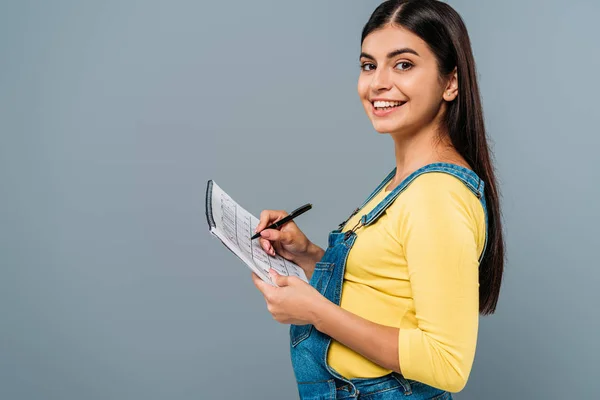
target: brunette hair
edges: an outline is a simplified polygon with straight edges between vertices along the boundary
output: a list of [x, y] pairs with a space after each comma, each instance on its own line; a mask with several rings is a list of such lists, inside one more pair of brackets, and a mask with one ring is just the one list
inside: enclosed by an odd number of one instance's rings
[[476, 68], [469, 37], [465, 24], [459, 14], [448, 4], [435, 0], [389, 0], [379, 4], [362, 30], [361, 45], [366, 37], [372, 32], [390, 25], [401, 27], [410, 31], [425, 41], [435, 56], [437, 61], [440, 78], [448, 76], [456, 66], [458, 78], [458, 97], [447, 103], [447, 111], [443, 122], [453, 146], [467, 161], [472, 167], [474, 171], [485, 183], [484, 191], [488, 215], [488, 241], [486, 251], [479, 267], [479, 310], [482, 315], [494, 314], [499, 296], [504, 266], [505, 249], [502, 228], [498, 189], [490, 151], [488, 146], [479, 89], [476, 74]]

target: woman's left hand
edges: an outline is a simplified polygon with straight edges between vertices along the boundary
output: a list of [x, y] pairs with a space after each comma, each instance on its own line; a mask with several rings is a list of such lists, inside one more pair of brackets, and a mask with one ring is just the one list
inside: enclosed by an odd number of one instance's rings
[[328, 300], [309, 284], [296, 277], [285, 276], [278, 274], [275, 270], [271, 269], [270, 274], [273, 280], [279, 287], [275, 287], [265, 282], [252, 271], [252, 278], [255, 285], [262, 293], [266, 301], [268, 310], [272, 315], [275, 320], [281, 323], [298, 325], [315, 324], [319, 309]]

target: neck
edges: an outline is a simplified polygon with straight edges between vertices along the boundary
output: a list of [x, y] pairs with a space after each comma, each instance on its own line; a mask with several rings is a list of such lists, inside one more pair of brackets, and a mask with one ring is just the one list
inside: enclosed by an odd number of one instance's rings
[[394, 179], [389, 184], [387, 190], [391, 190], [403, 180], [407, 176], [416, 170], [428, 164], [447, 159], [451, 159], [454, 149], [447, 134], [443, 134], [440, 140], [439, 135], [438, 125], [425, 127], [417, 132], [412, 134], [400, 133], [392, 133], [391, 135], [395, 144], [396, 172]]

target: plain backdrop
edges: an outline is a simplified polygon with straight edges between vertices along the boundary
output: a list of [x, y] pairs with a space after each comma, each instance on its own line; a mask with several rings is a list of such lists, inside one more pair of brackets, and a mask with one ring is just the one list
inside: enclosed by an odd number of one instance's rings
[[[288, 327], [273, 320], [245, 265], [209, 234], [203, 207], [207, 179], [212, 179], [256, 216], [265, 208], [291, 210], [309, 201], [314, 208], [296, 221], [312, 241], [324, 247], [328, 233], [350, 214], [394, 166], [393, 141], [373, 129], [356, 95], [360, 31], [379, 1], [192, 1], [120, 0], [87, 2], [3, 0], [0, 11], [0, 399], [295, 399], [297, 392], [289, 358]], [[496, 315], [481, 318], [476, 357], [467, 387], [455, 399], [591, 399], [599, 395], [598, 248], [599, 205], [598, 126], [600, 6], [596, 1], [457, 0], [449, 2], [464, 18], [472, 39], [488, 132], [498, 174], [507, 249], [505, 278]]]

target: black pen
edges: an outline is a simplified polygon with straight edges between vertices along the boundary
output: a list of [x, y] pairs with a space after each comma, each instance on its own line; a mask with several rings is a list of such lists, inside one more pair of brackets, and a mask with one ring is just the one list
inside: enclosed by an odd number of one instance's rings
[[[287, 222], [307, 211], [312, 208], [312, 204], [308, 203], [294, 210], [288, 215], [282, 219], [270, 225], [263, 229], [275, 229]], [[260, 232], [258, 232], [250, 238], [251, 240], [260, 237]]]

